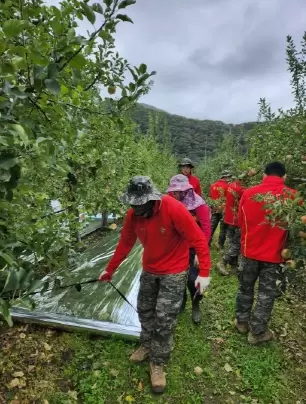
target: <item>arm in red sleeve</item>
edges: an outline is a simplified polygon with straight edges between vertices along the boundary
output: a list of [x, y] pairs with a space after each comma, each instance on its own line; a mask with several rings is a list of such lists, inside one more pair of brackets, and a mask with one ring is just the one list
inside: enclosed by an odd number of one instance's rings
[[174, 226], [178, 232], [186, 240], [187, 240], [191, 247], [195, 248], [196, 253], [198, 257], [199, 265], [199, 275], [203, 277], [208, 277], [210, 272], [211, 264], [210, 253], [208, 245], [208, 241], [200, 228], [188, 211], [182, 204], [178, 204], [173, 211], [169, 212]]
[[106, 270], [110, 275], [114, 275], [113, 274], [119, 266], [125, 259], [129, 253], [132, 249], [137, 239], [137, 235], [134, 231], [132, 220], [132, 216], [133, 212], [131, 209], [127, 214], [122, 230], [120, 239], [114, 254], [107, 267]]
[[198, 207], [195, 211], [198, 219], [200, 223], [201, 230], [202, 230], [207, 240], [210, 240], [211, 234], [211, 223], [210, 210], [207, 204]]

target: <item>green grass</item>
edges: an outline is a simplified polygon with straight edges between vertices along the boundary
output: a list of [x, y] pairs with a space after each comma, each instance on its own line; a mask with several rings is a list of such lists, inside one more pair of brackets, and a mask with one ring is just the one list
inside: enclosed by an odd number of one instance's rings
[[[235, 296], [238, 284], [234, 277], [221, 277], [213, 269], [212, 274], [213, 278], [210, 288], [202, 303], [203, 320], [201, 326], [194, 326], [191, 321], [190, 301], [186, 310], [180, 317], [175, 336], [175, 348], [170, 362], [166, 368], [167, 378], [167, 390], [163, 396], [155, 396], [151, 393], [147, 362], [139, 366], [130, 364], [128, 358], [135, 348], [136, 344], [114, 339], [95, 338], [85, 335], [58, 333], [52, 337], [53, 349], [53, 358], [46, 368], [42, 368], [31, 385], [31, 393], [42, 399], [47, 399], [50, 404], [79, 403], [89, 404], [138, 403], [153, 403], [216, 404], [230, 403], [289, 404], [304, 403], [306, 399], [306, 373], [304, 365], [306, 357], [305, 346], [305, 333], [302, 328], [305, 323], [305, 306], [294, 300], [281, 299], [276, 306], [272, 326], [277, 332], [277, 341], [256, 347], [248, 345], [245, 336], [239, 335], [233, 327]], [[52, 380], [48, 389], [43, 390], [36, 386], [38, 377]], [[33, 339], [42, 337], [43, 331], [34, 328]], [[194, 369], [198, 365], [204, 372], [199, 375], [195, 374]], [[19, 396], [24, 397], [22, 403], [33, 402], [28, 400], [27, 394]], [[63, 382], [58, 383], [59, 377]]]

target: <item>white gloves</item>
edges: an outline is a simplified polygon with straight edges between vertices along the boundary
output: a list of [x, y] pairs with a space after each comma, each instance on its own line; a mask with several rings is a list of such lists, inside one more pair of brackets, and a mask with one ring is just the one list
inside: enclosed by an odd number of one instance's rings
[[195, 286], [198, 290], [199, 288], [199, 293], [202, 294], [206, 290], [210, 283], [210, 277], [204, 277], [198, 276], [195, 281]]

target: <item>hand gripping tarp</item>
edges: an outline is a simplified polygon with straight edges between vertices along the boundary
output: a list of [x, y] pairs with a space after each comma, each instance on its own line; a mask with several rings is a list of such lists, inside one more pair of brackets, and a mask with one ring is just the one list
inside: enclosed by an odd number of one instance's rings
[[[122, 298], [111, 285], [99, 282], [83, 286], [79, 292], [74, 288], [60, 289], [33, 296], [36, 306], [33, 311], [25, 307], [13, 307], [12, 314], [14, 320], [29, 323], [35, 323], [63, 329], [82, 331], [135, 339], [139, 338], [140, 328], [137, 312], [126, 302]], [[62, 284], [68, 284], [82, 282], [88, 279], [97, 278], [104, 268], [115, 250], [119, 237], [118, 232], [112, 232], [82, 254], [78, 263], [66, 269], [62, 269], [48, 275], [44, 280], [59, 278]], [[125, 261], [116, 272], [113, 278], [113, 284], [117, 287], [133, 306], [137, 307], [137, 297], [139, 286], [139, 279], [141, 272], [142, 245], [136, 245]]]

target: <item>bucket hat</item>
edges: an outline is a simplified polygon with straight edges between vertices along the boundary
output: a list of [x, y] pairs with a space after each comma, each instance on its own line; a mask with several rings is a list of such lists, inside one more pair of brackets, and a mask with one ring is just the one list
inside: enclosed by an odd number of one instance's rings
[[194, 166], [192, 162], [189, 158], [182, 158], [184, 159], [180, 160], [179, 165], [179, 167], [184, 166], [191, 166], [189, 167], [194, 168]]
[[125, 193], [120, 197], [121, 202], [127, 205], [143, 205], [150, 201], [162, 200], [162, 195], [155, 187], [150, 177], [144, 176], [135, 176], [130, 180]]
[[193, 189], [193, 187], [189, 182], [187, 177], [181, 174], [178, 174], [171, 178], [170, 183], [168, 189], [168, 194], [169, 192], [182, 191], [186, 191], [190, 189]]

